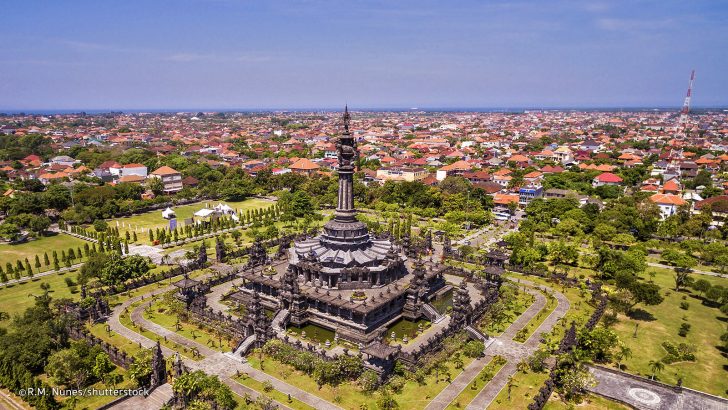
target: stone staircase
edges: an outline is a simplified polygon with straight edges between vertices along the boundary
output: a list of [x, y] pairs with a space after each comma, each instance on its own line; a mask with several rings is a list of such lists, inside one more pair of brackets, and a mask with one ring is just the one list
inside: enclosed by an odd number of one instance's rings
[[271, 324], [274, 331], [279, 334], [283, 333], [285, 330], [285, 325], [289, 318], [289, 310], [285, 309], [280, 309], [278, 311], [273, 319]]
[[249, 350], [257, 339], [256, 335], [251, 335], [244, 339], [238, 347], [233, 353], [233, 356], [238, 357], [242, 357], [247, 354]]
[[422, 305], [421, 311], [433, 324], [438, 323], [444, 319], [444, 316], [439, 313], [431, 304], [427, 303], [427, 304]]
[[465, 330], [472, 339], [480, 341], [484, 343], [484, 350], [488, 348], [495, 340], [494, 338], [491, 338], [483, 333], [475, 327], [469, 325], [465, 327]]
[[173, 395], [172, 386], [167, 383], [157, 387], [147, 396], [135, 396], [122, 401], [109, 407], [109, 409], [120, 410], [137, 410], [141, 409], [150, 410], [157, 410], [163, 407], [172, 399]]

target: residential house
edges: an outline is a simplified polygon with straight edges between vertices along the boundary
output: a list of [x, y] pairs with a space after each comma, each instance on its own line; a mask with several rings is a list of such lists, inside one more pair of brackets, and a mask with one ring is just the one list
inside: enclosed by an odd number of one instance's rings
[[688, 203], [684, 199], [677, 195], [669, 194], [664, 194], [658, 193], [650, 196], [650, 200], [657, 205], [660, 210], [661, 215], [661, 219], [663, 220], [676, 213], [679, 207]]
[[301, 158], [297, 161], [288, 167], [292, 172], [308, 176], [312, 176], [316, 174], [320, 168], [319, 165], [306, 158]]
[[623, 181], [623, 179], [617, 175], [609, 172], [604, 172], [593, 179], [593, 183], [592, 184], [594, 188], [601, 186], [607, 185], [611, 185], [615, 186], [620, 185]]

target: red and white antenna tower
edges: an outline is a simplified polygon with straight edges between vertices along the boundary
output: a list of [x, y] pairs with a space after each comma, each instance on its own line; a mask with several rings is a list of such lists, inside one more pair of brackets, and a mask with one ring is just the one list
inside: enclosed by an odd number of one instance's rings
[[685, 126], [687, 125], [688, 115], [690, 111], [690, 107], [692, 92], [693, 85], [695, 77], [695, 70], [692, 70], [690, 78], [687, 92], [682, 109], [680, 113], [679, 124], [680, 131], [684, 131]]

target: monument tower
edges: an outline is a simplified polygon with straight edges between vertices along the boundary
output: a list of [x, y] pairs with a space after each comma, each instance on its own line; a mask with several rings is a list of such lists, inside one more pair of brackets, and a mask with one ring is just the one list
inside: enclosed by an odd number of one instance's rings
[[355, 289], [368, 288], [386, 285], [406, 274], [403, 257], [390, 241], [371, 237], [365, 224], [357, 220], [353, 191], [355, 166], [358, 155], [356, 141], [350, 130], [350, 115], [346, 106], [343, 117], [344, 131], [336, 143], [338, 155], [338, 197], [337, 206], [333, 219], [326, 223], [320, 236], [295, 243], [290, 260], [292, 270], [306, 283], [332, 289]]

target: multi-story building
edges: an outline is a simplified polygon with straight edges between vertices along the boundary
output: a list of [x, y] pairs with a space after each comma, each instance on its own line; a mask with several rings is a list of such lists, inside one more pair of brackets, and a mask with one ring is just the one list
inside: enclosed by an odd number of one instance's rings
[[181, 173], [168, 166], [162, 166], [156, 170], [151, 173], [147, 178], [157, 178], [161, 180], [164, 186], [163, 190], [165, 193], [174, 193], [179, 191], [183, 189], [182, 178]]
[[377, 170], [376, 175], [376, 179], [382, 180], [405, 181], [411, 182], [421, 180], [428, 176], [428, 172], [423, 168], [401, 167], [384, 167]]
[[519, 206], [523, 207], [527, 206], [533, 199], [542, 197], [543, 193], [543, 189], [541, 187], [533, 186], [528, 186], [519, 188]]

